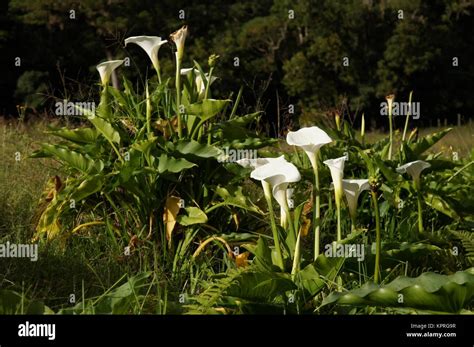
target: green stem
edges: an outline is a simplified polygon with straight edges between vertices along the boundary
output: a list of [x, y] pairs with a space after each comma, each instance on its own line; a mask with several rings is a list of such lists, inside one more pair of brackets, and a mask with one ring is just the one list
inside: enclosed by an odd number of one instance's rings
[[313, 221], [315, 237], [314, 244], [314, 260], [316, 260], [319, 255], [320, 251], [320, 200], [319, 183], [318, 160], [317, 153], [316, 153], [313, 167], [314, 175], [314, 193], [315, 199], [313, 217]]
[[278, 234], [278, 232], [273, 209], [272, 196], [270, 186], [268, 183], [262, 181], [262, 184], [264, 191], [265, 198], [267, 202], [268, 206], [271, 224], [272, 231], [277, 258], [277, 264], [283, 271], [284, 267], [283, 264], [283, 260]]
[[211, 67], [210, 70], [209, 75], [207, 79], [206, 87], [205, 92], [204, 99], [207, 99], [209, 90], [209, 87], [211, 83], [211, 81], [213, 70], [215, 68]]
[[410, 115], [411, 117], [411, 113], [412, 97], [413, 91], [411, 91], [409, 95], [409, 111], [407, 114], [404, 129], [402, 137], [402, 147], [405, 140], [408, 127], [409, 121]]
[[151, 132], [151, 105], [149, 92], [148, 81], [146, 84], [146, 119], [147, 133], [150, 134]]
[[176, 99], [177, 109], [177, 115], [178, 125], [177, 123], [178, 131], [178, 138], [182, 138], [182, 131], [181, 110], [181, 82], [180, 84], [181, 75], [180, 68], [181, 64], [181, 60], [176, 53], [176, 80], [175, 80], [177, 95]]
[[418, 229], [419, 233], [423, 233], [424, 229], [423, 226], [422, 207], [422, 196], [420, 191], [418, 191], [417, 201], [418, 203]]
[[391, 160], [392, 156], [393, 137], [393, 130], [392, 111], [392, 105], [390, 105], [389, 110], [389, 145], [388, 160]]
[[160, 85], [162, 82], [161, 76], [160, 65], [158, 61], [156, 67], [155, 65], [155, 70], [156, 70], [159, 83]]
[[336, 200], [337, 218], [337, 242], [339, 242], [342, 240], [341, 221], [341, 206], [340, 197], [336, 196]]
[[379, 283], [380, 263], [381, 241], [380, 217], [380, 216], [377, 197], [375, 192], [371, 190], [371, 194], [374, 206], [375, 213], [376, 231], [376, 251], [375, 264], [374, 277], [374, 281], [377, 285]]

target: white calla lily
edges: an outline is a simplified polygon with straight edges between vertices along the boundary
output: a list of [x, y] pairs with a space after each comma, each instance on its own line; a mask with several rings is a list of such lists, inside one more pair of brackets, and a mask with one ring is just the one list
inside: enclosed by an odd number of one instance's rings
[[286, 161], [283, 156], [281, 156], [275, 160], [271, 160], [269, 163], [256, 167], [251, 173], [251, 178], [258, 180], [267, 182], [272, 187], [272, 195], [279, 204], [281, 209], [281, 224], [285, 227], [288, 225], [289, 211], [287, 200], [287, 190], [289, 183], [293, 183], [298, 181], [301, 179], [301, 175], [295, 165]]
[[358, 198], [361, 192], [370, 188], [368, 179], [343, 179], [342, 184], [351, 217], [354, 222], [356, 215], [358, 202]]
[[108, 61], [98, 64], [96, 67], [100, 75], [102, 86], [107, 86], [109, 82], [110, 78], [111, 75], [116, 68], [123, 64], [124, 60], [110, 60], [112, 61]]
[[341, 158], [332, 159], [324, 161], [324, 164], [328, 166], [330, 170], [332, 179], [334, 186], [336, 198], [336, 204], [338, 199], [342, 197], [343, 188], [342, 187], [342, 183], [344, 172], [344, 164], [347, 157], [339, 157]]
[[[175, 77], [176, 97], [176, 101], [177, 109], [181, 109], [182, 106], [181, 101], [181, 64], [184, 52], [184, 45], [187, 34], [187, 26], [183, 26], [182, 28], [175, 32], [170, 35], [170, 39], [176, 44], [177, 50], [175, 54], [176, 60], [176, 72]], [[178, 138], [182, 138], [183, 133], [182, 118], [181, 112], [178, 112], [177, 117], [177, 126]]]
[[418, 193], [417, 199], [418, 205], [418, 229], [421, 234], [424, 230], [423, 223], [423, 202], [421, 190], [421, 182], [420, 175], [421, 177], [421, 172], [427, 168], [431, 167], [430, 163], [420, 160], [415, 160], [417, 161], [410, 162], [398, 167], [396, 170], [400, 174], [407, 173], [411, 176], [414, 182], [414, 186]]
[[417, 188], [419, 188], [421, 172], [425, 169], [431, 167], [431, 165], [427, 162], [420, 160], [415, 160], [417, 161], [410, 162], [401, 166], [400, 166], [395, 170], [399, 173], [404, 174], [402, 173], [407, 173], [411, 176], [414, 181]]
[[318, 160], [319, 149], [324, 145], [332, 142], [332, 140], [325, 131], [316, 126], [311, 127], [302, 128], [294, 132], [289, 132], [286, 139], [288, 144], [300, 147], [304, 150], [310, 161], [314, 174], [315, 181], [314, 184], [314, 206], [313, 221], [315, 237], [314, 240], [314, 261], [319, 254], [320, 224], [320, 202], [319, 183]]
[[342, 237], [341, 226], [341, 218], [340, 214], [341, 206], [342, 193], [343, 193], [342, 183], [344, 172], [344, 163], [347, 157], [343, 157], [337, 158], [324, 161], [324, 164], [328, 166], [330, 170], [333, 182], [335, 193], [335, 197], [337, 213], [337, 242], [341, 241]]
[[135, 44], [139, 46], [146, 52], [150, 59], [155, 69], [159, 74], [160, 67], [159, 63], [158, 54], [160, 47], [168, 41], [166, 40], [162, 40], [162, 38], [157, 36], [133, 36], [135, 37], [130, 37], [125, 40], [125, 47], [130, 43]]
[[310, 127], [302, 128], [297, 131], [293, 132], [288, 132], [286, 140], [289, 145], [294, 145], [300, 147], [304, 150], [308, 157], [310, 161], [313, 168], [316, 168], [316, 164], [317, 154], [319, 150], [323, 145], [331, 143], [333, 140], [329, 137], [327, 133], [318, 127], [316, 126]]

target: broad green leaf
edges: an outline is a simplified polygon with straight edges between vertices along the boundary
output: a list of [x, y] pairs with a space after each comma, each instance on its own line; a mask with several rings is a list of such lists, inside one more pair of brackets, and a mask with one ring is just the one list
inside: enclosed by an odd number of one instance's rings
[[113, 127], [109, 122], [102, 118], [98, 117], [93, 113], [87, 110], [83, 110], [84, 114], [86, 114], [88, 119], [95, 127], [108, 141], [112, 143], [114, 142], [118, 144], [120, 143], [120, 135]]
[[207, 120], [213, 117], [219, 113], [225, 106], [230, 100], [205, 99], [200, 102], [189, 105], [186, 109], [189, 114], [198, 116], [202, 121]]
[[168, 172], [177, 173], [195, 166], [197, 165], [183, 158], [176, 159], [165, 154], [162, 154], [159, 159], [158, 170], [159, 173], [163, 173]]
[[177, 219], [177, 220], [180, 225], [187, 226], [195, 224], [199, 224], [207, 222], [208, 218], [206, 214], [200, 209], [197, 207], [188, 207], [186, 208], [185, 209], [188, 215], [179, 215]]
[[70, 199], [74, 199], [77, 202], [101, 190], [102, 186], [103, 186], [105, 181], [104, 176], [99, 174], [85, 178], [73, 192]]
[[84, 173], [96, 173], [101, 171], [104, 167], [104, 163], [100, 160], [94, 160], [83, 155], [83, 154], [61, 147], [54, 145], [47, 144], [43, 144], [41, 149], [45, 152], [50, 154], [54, 156], [59, 160], [66, 163], [71, 167], [80, 171]]
[[[363, 306], [368, 305], [372, 306], [395, 307], [399, 308], [404, 307], [410, 307], [415, 309], [428, 310], [443, 313], [458, 313], [470, 305], [474, 297], [474, 267], [467, 270], [458, 272], [452, 275], [442, 275], [430, 272], [423, 273], [419, 277], [413, 278], [401, 276], [386, 285], [379, 286], [369, 281], [361, 287], [348, 292], [338, 293], [334, 292], [324, 299], [323, 305], [333, 304]], [[400, 295], [403, 300], [400, 300]]]
[[62, 128], [56, 130], [48, 131], [47, 133], [69, 140], [76, 143], [87, 143], [92, 144], [97, 141], [98, 134], [96, 130], [92, 128], [82, 128], [72, 129]]
[[425, 201], [429, 206], [446, 215], [454, 219], [458, 219], [459, 217], [456, 211], [441, 197], [440, 196], [428, 193], [425, 199]]
[[226, 295], [229, 296], [250, 301], [261, 302], [272, 302], [277, 297], [291, 290], [296, 289], [295, 285], [291, 280], [288, 275], [274, 272], [264, 271], [249, 271], [243, 273], [235, 279], [231, 286], [226, 290]]
[[216, 194], [224, 200], [220, 204], [238, 207], [244, 209], [255, 212], [261, 213], [257, 206], [256, 206], [244, 195], [242, 191], [242, 187], [236, 187], [230, 186], [226, 188], [220, 186], [216, 188]]
[[221, 150], [214, 146], [203, 143], [200, 143], [194, 140], [180, 140], [175, 143], [170, 142], [168, 146], [171, 150], [176, 151], [184, 155], [191, 155], [203, 158], [217, 157], [221, 154]]
[[417, 160], [420, 155], [431, 147], [444, 137], [447, 134], [453, 129], [449, 128], [426, 136], [419, 140], [415, 143], [409, 145], [409, 146], [412, 151], [415, 158], [410, 158], [410, 160], [415, 160], [416, 158]]

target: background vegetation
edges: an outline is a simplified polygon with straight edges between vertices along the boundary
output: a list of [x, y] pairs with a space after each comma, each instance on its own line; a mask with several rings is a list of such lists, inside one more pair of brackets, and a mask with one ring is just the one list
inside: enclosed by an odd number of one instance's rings
[[[95, 80], [95, 64], [104, 59], [131, 57], [132, 65], [126, 72], [128, 78], [144, 78], [136, 67], [146, 63], [146, 56], [124, 48], [124, 37], [136, 35], [157, 35], [168, 32], [183, 24], [189, 24], [190, 34], [184, 66], [191, 66], [193, 59], [204, 62], [211, 53], [219, 54], [225, 73], [218, 76], [221, 80], [215, 91], [237, 90], [244, 84], [244, 106], [266, 111], [267, 131], [282, 133], [288, 124], [294, 128], [300, 115], [307, 120], [325, 116], [335, 108], [359, 124], [361, 113], [365, 113], [368, 126], [386, 124], [379, 116], [380, 103], [385, 95], [394, 92], [400, 100], [407, 101], [410, 90], [414, 91], [414, 101], [420, 101], [422, 116], [417, 124], [437, 126], [438, 119], [456, 123], [458, 113], [465, 122], [474, 112], [473, 90], [474, 30], [472, 23], [474, 4], [468, 0], [404, 0], [382, 1], [362, 0], [340, 1], [278, 0], [250, 1], [184, 1], [110, 0], [88, 1], [66, 0], [8, 0], [1, 3], [0, 30], [0, 114], [17, 115], [17, 104], [38, 110], [50, 110], [55, 98], [78, 101], [98, 96], [91, 86]], [[173, 70], [171, 59], [164, 59], [164, 69]], [[21, 57], [21, 67], [14, 67], [15, 57]], [[297, 106], [293, 115], [287, 111], [290, 104]], [[349, 66], [343, 66], [344, 57], [349, 58]], [[75, 19], [70, 19], [70, 10], [75, 10]], [[458, 58], [458, 66], [453, 66], [453, 57]], [[239, 60], [239, 67], [234, 66], [236, 56]]]

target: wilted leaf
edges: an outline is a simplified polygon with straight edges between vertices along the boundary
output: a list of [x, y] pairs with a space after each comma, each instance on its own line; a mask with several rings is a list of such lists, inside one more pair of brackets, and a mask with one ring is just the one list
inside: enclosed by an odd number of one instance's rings
[[166, 237], [170, 246], [172, 238], [172, 233], [176, 224], [177, 220], [177, 216], [180, 209], [180, 198], [173, 196], [167, 197], [163, 217], [163, 221], [165, 225], [166, 229]]

